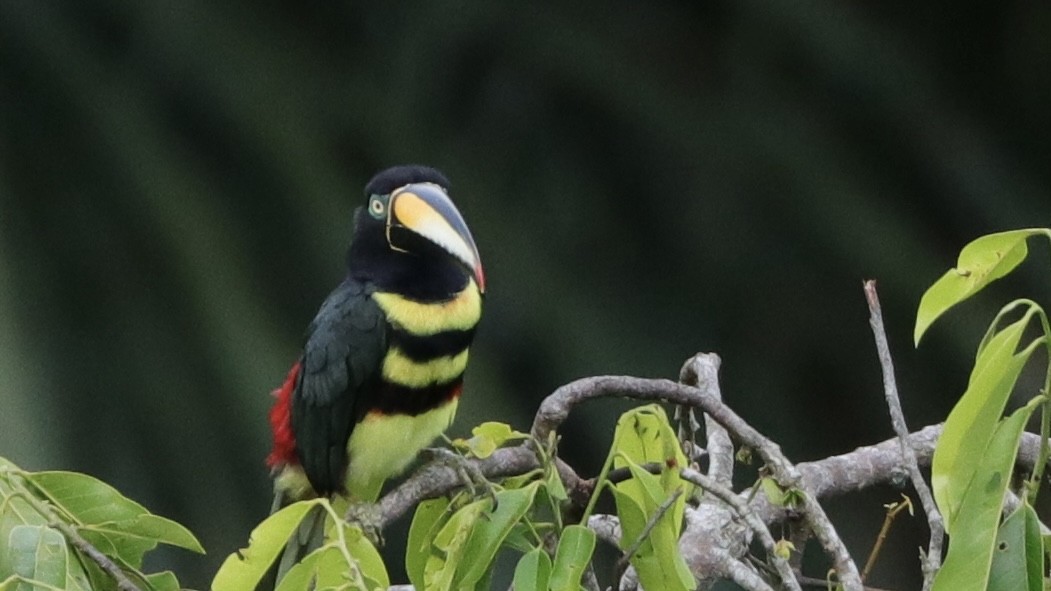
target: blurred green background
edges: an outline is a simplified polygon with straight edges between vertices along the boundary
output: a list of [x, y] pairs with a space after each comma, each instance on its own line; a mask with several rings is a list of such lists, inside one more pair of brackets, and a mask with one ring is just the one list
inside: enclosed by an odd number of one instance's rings
[[[1001, 301], [988, 295], [938, 324], [919, 351], [910, 344], [913, 315], [923, 289], [953, 263], [958, 248], [981, 233], [1050, 223], [1051, 4], [1044, 2], [675, 2], [471, 3], [455, 0], [403, 3], [0, 0], [0, 454], [29, 469], [74, 469], [101, 477], [152, 509], [189, 525], [210, 552], [203, 558], [175, 551], [155, 557], [154, 567], [174, 567], [185, 583], [203, 589], [222, 558], [241, 544], [269, 507], [267, 408], [317, 307], [341, 276], [351, 217], [367, 178], [389, 164], [420, 161], [444, 169], [483, 254], [490, 291], [454, 436], [483, 420], [503, 420], [525, 429], [541, 397], [573, 378], [606, 373], [672, 377], [693, 351], [717, 351], [723, 356], [723, 393], [731, 405], [800, 461], [842, 452], [891, 435], [861, 287], [862, 278], [878, 278], [907, 413], [913, 427], [943, 419], [964, 385], [977, 338]], [[622, 402], [588, 406], [565, 430], [565, 451], [585, 472], [597, 469]], [[863, 559], [895, 490], [831, 503], [851, 547]], [[891, 534], [899, 559], [882, 562], [871, 583], [895, 589], [916, 586], [922, 518]], [[999, 290], [1047, 298], [1046, 247], [1039, 246], [1039, 260]]]

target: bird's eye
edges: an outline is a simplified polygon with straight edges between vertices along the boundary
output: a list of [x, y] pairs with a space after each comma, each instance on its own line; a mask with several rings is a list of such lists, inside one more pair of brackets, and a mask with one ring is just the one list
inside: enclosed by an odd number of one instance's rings
[[375, 197], [370, 200], [369, 207], [370, 214], [377, 219], [381, 218], [385, 215], [386, 209], [386, 205], [379, 197]]

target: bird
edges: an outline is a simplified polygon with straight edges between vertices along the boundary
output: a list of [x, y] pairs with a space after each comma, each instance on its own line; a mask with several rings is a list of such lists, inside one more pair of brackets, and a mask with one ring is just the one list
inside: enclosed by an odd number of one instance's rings
[[275, 508], [296, 500], [322, 497], [347, 499], [357, 503], [375, 502], [386, 480], [403, 472], [419, 452], [447, 429], [454, 417], [462, 390], [469, 350], [482, 313], [485, 277], [477, 246], [464, 219], [449, 196], [449, 181], [441, 171], [422, 165], [399, 165], [379, 172], [365, 186], [365, 204], [355, 210], [352, 236], [346, 258], [346, 276], [324, 301], [307, 329], [302, 350], [277, 391], [269, 415], [273, 445], [266, 461], [274, 478]]

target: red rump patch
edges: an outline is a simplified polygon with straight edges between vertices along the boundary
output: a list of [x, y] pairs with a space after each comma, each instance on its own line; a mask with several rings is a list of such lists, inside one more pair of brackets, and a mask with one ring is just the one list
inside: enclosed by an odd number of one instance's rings
[[269, 421], [271, 426], [273, 438], [273, 448], [266, 461], [268, 467], [275, 468], [287, 464], [298, 464], [295, 448], [295, 438], [291, 425], [291, 409], [292, 395], [300, 369], [300, 363], [296, 362], [290, 370], [282, 386], [271, 394], [277, 399], [269, 412]]

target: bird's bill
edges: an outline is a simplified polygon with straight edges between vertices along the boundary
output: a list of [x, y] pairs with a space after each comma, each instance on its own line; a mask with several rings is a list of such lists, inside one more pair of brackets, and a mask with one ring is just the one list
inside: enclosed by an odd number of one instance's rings
[[[484, 293], [485, 287], [484, 274], [477, 247], [462, 216], [446, 193], [440, 186], [430, 183], [413, 183], [397, 189], [391, 196], [387, 225], [388, 242], [391, 237], [390, 228], [395, 227], [403, 227], [437, 245], [455, 257], [471, 270], [480, 290]], [[398, 247], [391, 242], [392, 247]]]

